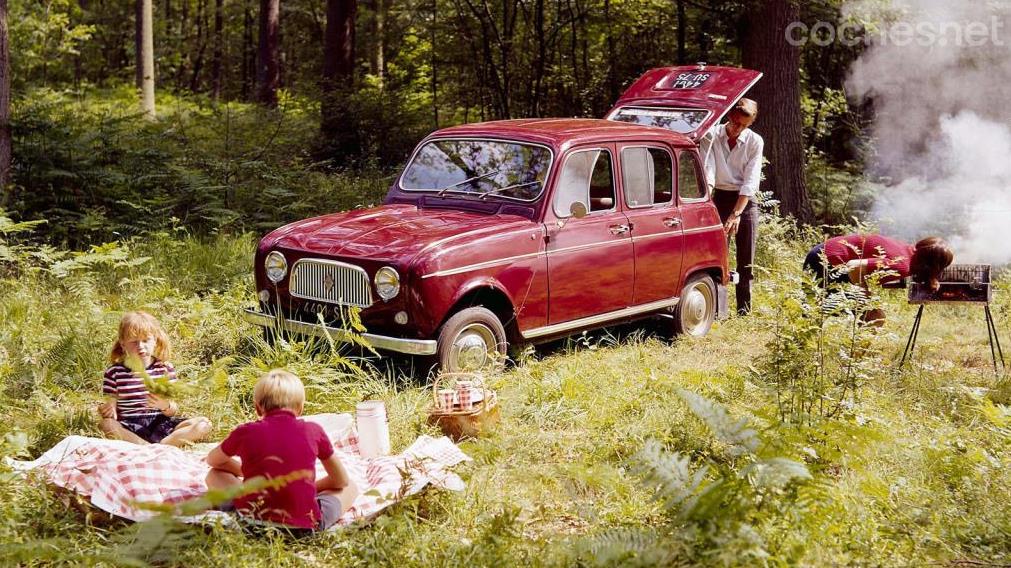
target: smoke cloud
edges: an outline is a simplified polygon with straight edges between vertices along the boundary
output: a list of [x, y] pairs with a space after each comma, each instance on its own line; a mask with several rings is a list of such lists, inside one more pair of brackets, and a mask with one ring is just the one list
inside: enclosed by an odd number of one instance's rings
[[1011, 29], [1011, 2], [958, 0], [855, 1], [845, 6], [845, 15], [863, 20], [882, 21], [882, 30], [852, 67], [846, 90], [852, 98], [873, 100], [876, 115], [873, 131], [875, 150], [868, 172], [885, 181], [870, 214], [885, 233], [912, 241], [928, 235], [942, 235], [951, 242], [958, 262], [1011, 263]]

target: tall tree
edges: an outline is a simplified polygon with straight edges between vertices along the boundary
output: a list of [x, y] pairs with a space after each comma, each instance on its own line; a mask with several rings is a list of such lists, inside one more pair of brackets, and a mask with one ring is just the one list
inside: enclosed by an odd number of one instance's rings
[[141, 43], [142, 82], [141, 91], [141, 102], [142, 110], [146, 118], [153, 121], [156, 117], [155, 100], [155, 75], [153, 45], [153, 25], [152, 0], [140, 0], [143, 4], [142, 8]]
[[214, 46], [212, 62], [212, 95], [215, 101], [220, 98], [222, 85], [223, 47], [224, 42], [223, 31], [224, 27], [223, 22], [224, 0], [215, 0], [214, 33]]
[[261, 0], [260, 5], [259, 34], [259, 49], [257, 61], [257, 82], [256, 101], [272, 108], [277, 106], [277, 92], [280, 81], [280, 49], [279, 0]]
[[327, 8], [322, 73], [321, 130], [330, 148], [339, 155], [346, 155], [355, 152], [359, 143], [353, 133], [347, 131], [346, 124], [347, 111], [346, 97], [349, 93], [354, 77], [355, 54], [354, 47], [355, 39], [354, 34], [357, 9], [357, 0], [327, 0]]
[[386, 0], [374, 0], [374, 11], [372, 23], [372, 33], [374, 44], [370, 60], [370, 73], [378, 79], [380, 86], [383, 84], [386, 65], [385, 58], [385, 51], [386, 47], [385, 36], [386, 8]]
[[10, 125], [10, 76], [9, 37], [7, 20], [8, 8], [8, 0], [0, 0], [0, 208], [4, 208], [10, 204], [10, 197], [11, 191], [9, 184], [12, 159], [12, 141]]
[[137, 89], [142, 89], [144, 83], [143, 79], [144, 75], [143, 70], [143, 36], [144, 0], [135, 0], [134, 4], [135, 8], [135, 31], [134, 40], [135, 48], [134, 52], [135, 68], [135, 85]]
[[334, 89], [346, 83], [353, 76], [355, 52], [355, 22], [357, 10], [357, 0], [327, 0], [327, 17], [324, 41], [323, 78], [324, 89]]
[[780, 202], [781, 211], [804, 221], [810, 221], [813, 217], [805, 183], [803, 125], [800, 96], [800, 49], [786, 41], [786, 27], [800, 18], [799, 6], [794, 0], [754, 0], [747, 4], [743, 24], [742, 66], [763, 72], [764, 76], [751, 91], [749, 96], [758, 102], [760, 115], [755, 128], [765, 139], [765, 154], [770, 163], [765, 170], [765, 184]]

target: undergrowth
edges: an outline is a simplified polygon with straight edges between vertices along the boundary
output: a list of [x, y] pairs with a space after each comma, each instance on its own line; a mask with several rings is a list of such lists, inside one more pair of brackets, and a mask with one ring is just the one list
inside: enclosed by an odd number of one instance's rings
[[[127, 565], [374, 566], [853, 565], [998, 564], [1011, 562], [1011, 439], [1008, 374], [993, 374], [981, 311], [975, 307], [929, 306], [913, 361], [901, 370], [896, 367], [915, 311], [898, 291], [881, 291], [876, 299], [890, 315], [880, 332], [854, 326], [854, 306], [827, 313], [799, 270], [804, 251], [819, 238], [772, 217], [763, 224], [754, 316], [719, 322], [707, 338], [666, 342], [641, 326], [592, 334], [526, 355], [523, 363], [492, 379], [502, 405], [502, 421], [485, 438], [461, 444], [474, 461], [457, 467], [467, 486], [459, 493], [429, 490], [396, 504], [371, 523], [301, 541], [249, 536], [223, 528], [199, 529], [164, 519], [136, 525], [108, 518], [77, 499], [0, 467], [0, 565]], [[29, 236], [39, 227], [0, 220], [0, 455], [33, 458], [68, 434], [98, 435], [93, 408], [100, 399], [100, 380], [120, 312], [141, 307], [157, 315], [172, 338], [177, 368], [193, 390], [180, 401], [185, 411], [211, 417], [215, 440], [253, 416], [249, 387], [259, 371], [281, 364], [307, 381], [307, 412], [345, 412], [365, 396], [386, 400], [395, 450], [403, 448], [421, 434], [437, 434], [424, 418], [431, 394], [403, 368], [362, 352], [336, 351], [327, 341], [267, 341], [237, 314], [253, 300], [249, 267], [256, 236], [243, 233], [195, 236], [173, 227], [73, 252], [36, 243]], [[1010, 337], [1007, 274], [1003, 275], [993, 305], [1002, 339]]]

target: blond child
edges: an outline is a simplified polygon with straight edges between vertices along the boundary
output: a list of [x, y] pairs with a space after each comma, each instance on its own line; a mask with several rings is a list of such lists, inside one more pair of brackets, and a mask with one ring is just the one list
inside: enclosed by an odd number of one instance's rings
[[[225, 440], [208, 454], [206, 461], [212, 468], [207, 477], [208, 489], [223, 489], [257, 478], [273, 479], [289, 477], [283, 486], [241, 496], [230, 505], [241, 514], [262, 521], [279, 524], [296, 532], [310, 532], [329, 528], [348, 510], [360, 492], [343, 467], [323, 429], [317, 424], [299, 419], [305, 400], [304, 386], [298, 377], [282, 369], [274, 369], [261, 376], [254, 388], [254, 405], [260, 420], [241, 425], [231, 432]], [[321, 461], [327, 475], [318, 479], [314, 476], [316, 459]]]
[[197, 441], [207, 436], [211, 429], [210, 421], [203, 417], [185, 418], [178, 415], [179, 408], [176, 401], [149, 392], [141, 372], [130, 369], [126, 363], [143, 366], [144, 371], [152, 380], [166, 377], [170, 381], [176, 381], [175, 369], [167, 360], [171, 353], [168, 337], [155, 318], [146, 312], [136, 311], [125, 313], [120, 322], [118, 335], [110, 354], [111, 365], [104, 373], [103, 394], [111, 398], [97, 408], [101, 418], [99, 426], [106, 435], [138, 444], [161, 443], [178, 446]]

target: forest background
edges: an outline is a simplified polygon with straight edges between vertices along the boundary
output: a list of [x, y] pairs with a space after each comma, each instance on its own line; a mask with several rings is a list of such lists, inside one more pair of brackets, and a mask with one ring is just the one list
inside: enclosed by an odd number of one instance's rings
[[[781, 40], [787, 22], [844, 22], [840, 2], [714, 2], [687, 0], [375, 0], [364, 2], [344, 0], [154, 0], [151, 9], [155, 72], [146, 74], [157, 95], [157, 110], [134, 103], [134, 87], [144, 88], [143, 2], [36, 0], [11, 4], [9, 18], [10, 143], [14, 150], [0, 205], [19, 220], [47, 219], [40, 233], [71, 246], [179, 223], [195, 231], [265, 229], [304, 215], [376, 200], [418, 140], [436, 128], [463, 122], [522, 117], [567, 116], [601, 117], [633, 79], [651, 67], [701, 62], [753, 67], [767, 74], [750, 95], [759, 99], [764, 119], [755, 127], [768, 139], [766, 181], [786, 212], [806, 221], [837, 223], [869, 206], [856, 179], [862, 170], [871, 105], [846, 99], [844, 88], [847, 71], [865, 44], [793, 47]], [[348, 176], [374, 179], [374, 191], [337, 202], [326, 199]]]
[[[822, 293], [799, 268], [805, 251], [827, 231], [854, 230], [887, 194], [909, 198], [888, 210], [908, 212], [914, 232], [925, 218], [986, 229], [979, 248], [998, 266], [993, 308], [1001, 338], [1011, 337], [1011, 313], [1004, 241], [1011, 177], [1011, 119], [1005, 104], [1011, 66], [1004, 44], [977, 51], [909, 47], [888, 51], [872, 41], [784, 43], [788, 23], [852, 25], [869, 33], [910, 16], [890, 9], [865, 18], [852, 4], [892, 6], [902, 2], [646, 0], [29, 0], [0, 2], [0, 457], [36, 457], [68, 434], [95, 435], [100, 378], [121, 312], [141, 308], [157, 315], [174, 341], [176, 365], [190, 392], [180, 401], [187, 412], [212, 418], [215, 440], [251, 417], [250, 387], [263, 370], [283, 365], [308, 384], [307, 412], [349, 411], [363, 397], [386, 401], [395, 450], [436, 429], [424, 421], [431, 393], [418, 378], [381, 358], [353, 358], [327, 344], [293, 339], [269, 344], [237, 315], [255, 300], [250, 267], [258, 236], [289, 221], [380, 202], [414, 144], [435, 128], [463, 122], [533, 116], [600, 117], [639, 74], [652, 67], [700, 62], [757, 68], [767, 74], [751, 94], [763, 108], [756, 128], [767, 140], [766, 201], [757, 255], [756, 308], [752, 316], [722, 321], [700, 341], [668, 341], [644, 327], [614, 328], [522, 352], [516, 365], [489, 379], [500, 395], [503, 420], [487, 437], [461, 444], [474, 461], [458, 468], [467, 488], [459, 493], [428, 491], [399, 503], [370, 524], [297, 542], [183, 525], [166, 516], [137, 525], [106, 517], [79, 499], [14, 474], [0, 461], [0, 565], [495, 566], [756, 566], [996, 566], [1011, 563], [1011, 379], [992, 358], [979, 306], [929, 307], [913, 362], [897, 366], [915, 311], [900, 291], [884, 291], [872, 300], [886, 305], [890, 320], [882, 330], [860, 326], [851, 299], [822, 310]], [[1008, 3], [915, 0], [961, 19], [1008, 18]], [[965, 240], [958, 259], [971, 259]]]

